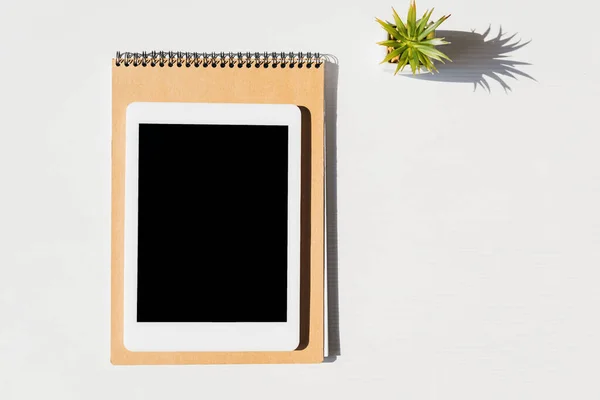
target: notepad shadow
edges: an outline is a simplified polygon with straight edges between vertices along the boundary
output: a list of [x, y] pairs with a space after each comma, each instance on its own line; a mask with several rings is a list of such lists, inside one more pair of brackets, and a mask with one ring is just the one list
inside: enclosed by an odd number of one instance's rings
[[337, 148], [337, 103], [339, 64], [332, 62], [327, 62], [325, 66], [325, 103], [326, 107], [325, 120], [326, 168], [325, 174], [326, 182], [326, 208], [327, 244], [326, 251], [327, 269], [326, 284], [328, 289], [327, 293], [328, 341], [329, 354], [323, 362], [334, 362], [341, 353], [341, 346], [339, 316], [338, 231]]

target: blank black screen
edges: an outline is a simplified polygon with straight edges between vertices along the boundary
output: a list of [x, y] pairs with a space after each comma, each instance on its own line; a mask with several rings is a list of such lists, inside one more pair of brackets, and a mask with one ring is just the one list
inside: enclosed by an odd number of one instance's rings
[[288, 126], [139, 124], [138, 269], [137, 322], [285, 322], [287, 309], [287, 254]]

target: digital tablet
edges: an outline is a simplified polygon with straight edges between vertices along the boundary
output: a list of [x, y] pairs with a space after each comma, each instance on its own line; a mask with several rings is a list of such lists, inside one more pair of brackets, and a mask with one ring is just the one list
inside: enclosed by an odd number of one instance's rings
[[126, 112], [125, 216], [124, 233], [124, 346], [131, 351], [290, 351], [298, 348], [300, 333], [300, 255], [301, 111], [296, 105], [136, 102], [129, 105]]

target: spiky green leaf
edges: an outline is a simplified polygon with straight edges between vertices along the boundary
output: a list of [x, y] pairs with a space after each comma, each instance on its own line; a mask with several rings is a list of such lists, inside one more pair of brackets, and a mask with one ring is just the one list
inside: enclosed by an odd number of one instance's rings
[[396, 49], [388, 54], [386, 56], [381, 63], [383, 63], [387, 62], [396, 57], [401, 55], [407, 47], [406, 45]]
[[418, 59], [415, 63], [415, 58], [416, 54], [414, 50], [415, 49], [409, 48], [408, 51], [408, 59], [413, 75], [416, 74], [418, 63]]
[[399, 60], [398, 65], [394, 73], [395, 76], [399, 71], [402, 71], [407, 64], [408, 62], [408, 51], [405, 51], [402, 55]]
[[429, 26], [418, 36], [418, 40], [420, 41], [424, 39], [428, 34], [435, 31], [444, 21], [448, 19], [451, 15], [447, 15], [442, 17], [437, 21]]
[[[413, 52], [412, 57], [415, 64], [419, 72], [420, 72], [420, 64], [418, 56], [419, 52], [417, 50], [413, 50]], [[414, 75], [414, 72], [413, 73]]]
[[452, 61], [449, 57], [440, 51], [431, 46], [415, 44], [413, 46], [424, 54], [443, 63], [444, 63], [444, 59], [451, 61]]
[[392, 47], [396, 48], [401, 46], [404, 45], [403, 43], [396, 40], [386, 40], [388, 41], [377, 42], [378, 45], [380, 45], [388, 47]]
[[422, 19], [419, 22], [417, 28], [417, 36], [421, 34], [427, 26], [427, 24], [432, 13], [434, 9], [433, 8], [430, 10], [425, 12]]
[[395, 24], [398, 31], [405, 36], [407, 36], [408, 35], [406, 26], [405, 25], [402, 20], [397, 13], [396, 10], [392, 7]]
[[376, 20], [390, 35], [396, 39], [400, 40], [404, 39], [403, 38], [399, 31], [390, 24], [377, 18], [376, 19]]
[[422, 53], [425, 54], [430, 58], [441, 62], [444, 63], [444, 60], [440, 57], [436, 55], [432, 54], [427, 55], [426, 53]]
[[427, 69], [429, 69], [427, 61], [425, 59], [426, 56], [419, 52], [417, 52], [418, 58], [419, 61], [421, 65], [422, 65]]
[[421, 62], [424, 64], [429, 72], [433, 73], [438, 71], [435, 66], [433, 62], [427, 55], [420, 53], [420, 60], [422, 56], [422, 58]]
[[411, 0], [408, 12], [407, 19], [407, 24], [408, 36], [411, 38], [416, 37], [416, 5], [415, 0]]

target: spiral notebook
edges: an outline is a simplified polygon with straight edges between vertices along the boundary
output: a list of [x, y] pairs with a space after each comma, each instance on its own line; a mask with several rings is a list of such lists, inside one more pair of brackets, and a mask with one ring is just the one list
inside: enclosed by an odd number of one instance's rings
[[326, 58], [317, 53], [262, 53], [118, 52], [112, 63], [112, 175], [111, 362], [118, 365], [171, 364], [312, 363], [324, 361], [324, 73]]

